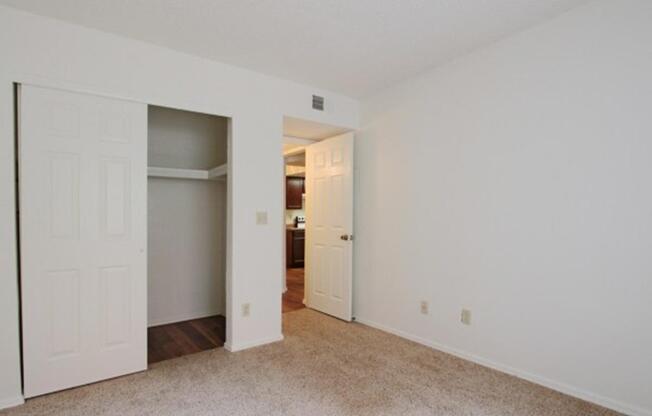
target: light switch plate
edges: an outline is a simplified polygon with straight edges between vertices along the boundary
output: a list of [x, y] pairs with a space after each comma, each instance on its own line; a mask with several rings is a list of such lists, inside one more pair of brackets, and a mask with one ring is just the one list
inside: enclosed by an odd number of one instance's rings
[[257, 211], [256, 214], [256, 224], [259, 225], [265, 225], [268, 223], [267, 212], [265, 211]]
[[461, 314], [461, 322], [466, 325], [471, 325], [471, 311], [468, 309], [462, 309]]

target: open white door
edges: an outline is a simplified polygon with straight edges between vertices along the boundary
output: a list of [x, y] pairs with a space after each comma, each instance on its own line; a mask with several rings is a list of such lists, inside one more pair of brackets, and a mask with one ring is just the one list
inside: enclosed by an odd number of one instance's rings
[[353, 189], [353, 133], [346, 133], [306, 147], [306, 290], [306, 303], [309, 307], [347, 321], [352, 320], [352, 275]]
[[27, 398], [146, 369], [147, 365], [146, 302], [146, 250], [147, 106], [142, 104], [31, 86], [22, 86], [19, 95], [19, 187], [24, 393]]

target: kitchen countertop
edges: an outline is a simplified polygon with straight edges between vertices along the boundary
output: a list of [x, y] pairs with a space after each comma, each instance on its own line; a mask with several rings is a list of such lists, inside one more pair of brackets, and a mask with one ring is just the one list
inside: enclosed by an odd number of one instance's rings
[[299, 228], [295, 226], [292, 224], [286, 224], [286, 229], [289, 230], [305, 230], [305, 228]]

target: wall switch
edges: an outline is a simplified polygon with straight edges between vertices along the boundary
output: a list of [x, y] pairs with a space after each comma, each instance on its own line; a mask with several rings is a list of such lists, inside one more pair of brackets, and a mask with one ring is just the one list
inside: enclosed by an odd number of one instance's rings
[[429, 310], [429, 306], [427, 301], [421, 301], [420, 304], [420, 313], [426, 315], [427, 315]]
[[471, 325], [471, 311], [467, 309], [462, 309], [461, 314], [461, 322], [466, 325]]
[[267, 212], [265, 211], [257, 211], [256, 214], [256, 224], [259, 225], [265, 225], [268, 223]]
[[249, 317], [250, 315], [250, 303], [246, 303], [242, 305], [242, 316], [245, 317]]

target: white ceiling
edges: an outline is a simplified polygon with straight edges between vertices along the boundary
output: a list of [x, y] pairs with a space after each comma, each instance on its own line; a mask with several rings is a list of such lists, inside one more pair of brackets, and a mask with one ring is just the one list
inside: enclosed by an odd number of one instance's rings
[[319, 140], [335, 136], [349, 131], [349, 129], [317, 122], [285, 116], [283, 122], [284, 132], [284, 136], [309, 139], [314, 140]]
[[0, 0], [2, 4], [168, 47], [177, 50], [360, 98], [368, 95], [401, 80], [561, 13], [588, 0]]

